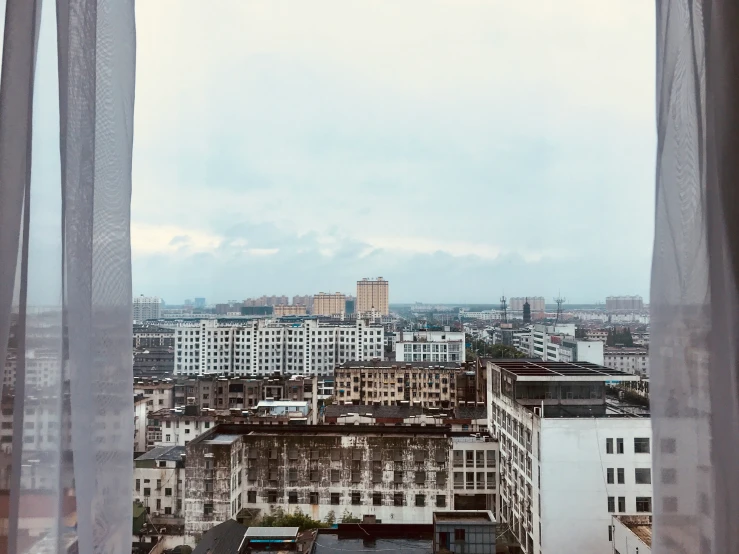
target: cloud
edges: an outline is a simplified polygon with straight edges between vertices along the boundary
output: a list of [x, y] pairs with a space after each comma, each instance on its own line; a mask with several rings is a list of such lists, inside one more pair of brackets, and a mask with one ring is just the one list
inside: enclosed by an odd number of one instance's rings
[[391, 301], [468, 299], [481, 302], [528, 283], [521, 295], [565, 293], [573, 301], [592, 301], [616, 293], [648, 294], [654, 203], [654, 9], [632, 0], [603, 7], [584, 0], [564, 0], [532, 4], [481, 0], [313, 0], [304, 3], [287, 0], [224, 0], [214, 11], [193, 0], [163, 0], [137, 3], [137, 95], [134, 150], [133, 247], [136, 286], [176, 301], [212, 290], [212, 300], [267, 294], [350, 290], [361, 276], [391, 275]]

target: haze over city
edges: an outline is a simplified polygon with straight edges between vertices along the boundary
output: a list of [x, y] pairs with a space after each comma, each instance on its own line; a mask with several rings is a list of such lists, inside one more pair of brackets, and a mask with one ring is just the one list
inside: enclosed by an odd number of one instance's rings
[[[137, 4], [138, 60], [133, 178], [132, 233], [134, 293], [156, 294], [174, 303], [198, 295], [215, 302], [266, 294], [311, 294], [322, 290], [351, 293], [357, 278], [381, 274], [393, 283], [391, 302], [497, 302], [498, 295], [542, 294], [550, 303], [560, 290], [570, 302], [601, 302], [608, 294], [640, 294], [647, 300], [653, 229], [654, 93], [653, 82], [654, 14], [637, 3], [623, 3], [616, 14], [578, 0], [551, 5], [421, 0], [396, 3], [329, 1], [223, 3], [217, 11], [203, 12], [193, 1], [176, 1]], [[163, 18], [170, 22], [166, 35], [159, 31]]]

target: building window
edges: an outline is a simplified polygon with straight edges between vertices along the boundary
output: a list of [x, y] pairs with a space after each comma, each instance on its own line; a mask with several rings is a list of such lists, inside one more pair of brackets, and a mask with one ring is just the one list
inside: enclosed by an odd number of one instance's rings
[[395, 493], [393, 497], [393, 502], [394, 506], [403, 506], [404, 504], [404, 497], [403, 493]]
[[634, 438], [634, 452], [637, 454], [650, 454], [650, 438]]
[[418, 507], [424, 507], [425, 505], [425, 495], [421, 494], [416, 494], [415, 499], [415, 506]]
[[140, 491], [140, 479], [136, 479], [135, 484], [135, 489], [136, 491]]
[[207, 502], [209, 503], [204, 503], [204, 508], [203, 510], [204, 516], [211, 516], [213, 513], [213, 503], [211, 502]]
[[624, 468], [617, 468], [617, 480], [618, 484], [625, 484], [625, 472]]
[[607, 484], [614, 484], [614, 469], [612, 468], [607, 468]]
[[465, 540], [465, 529], [455, 529], [455, 541], [458, 542], [464, 542]]
[[354, 505], [360, 505], [361, 503], [361, 493], [358, 491], [352, 491], [351, 496], [351, 504]]
[[268, 499], [268, 503], [276, 503], [277, 501], [277, 491], [275, 490], [269, 490], [267, 494]]
[[170, 488], [165, 488], [165, 496], [172, 496], [172, 489]]
[[652, 512], [652, 507], [651, 505], [652, 501], [651, 497], [636, 497], [636, 513], [647, 513]]
[[678, 501], [677, 497], [671, 496], [667, 497], [663, 497], [663, 512], [668, 513], [674, 513], [678, 511]]
[[608, 508], [608, 512], [611, 513], [615, 513], [615, 497], [610, 497], [610, 495], [607, 499]]
[[372, 497], [374, 506], [381, 506], [382, 504], [382, 494], [380, 493], [373, 493]]
[[415, 484], [425, 484], [426, 478], [426, 476], [425, 471], [416, 471], [415, 474]]
[[319, 503], [319, 493], [317, 492], [310, 492], [309, 497], [309, 501], [311, 505], [318, 505]]
[[677, 479], [676, 478], [676, 469], [672, 468], [662, 468], [662, 484], [676, 484]]
[[144, 498], [150, 496], [150, 489], [149, 487], [145, 487], [143, 491]]
[[291, 504], [297, 504], [298, 502], [298, 495], [297, 491], [290, 491], [288, 494], [288, 503]]
[[332, 468], [331, 473], [331, 482], [339, 482], [340, 480], [340, 470], [333, 470]]
[[339, 505], [340, 503], [340, 493], [331, 493], [330, 500], [332, 505]]
[[622, 513], [626, 512], [626, 502], [625, 497], [618, 497], [618, 510], [621, 514]]
[[255, 503], [257, 502], [257, 498], [256, 491], [248, 491], [247, 494], [247, 502], [250, 503]]
[[624, 454], [624, 443], [622, 438], [617, 438], [616, 441], [617, 450], [617, 454]]
[[651, 484], [651, 468], [635, 468], [635, 484]]
[[606, 441], [606, 453], [609, 454], [613, 454], [613, 439], [611, 438], [607, 438]]
[[440, 507], [441, 508], [446, 507], [446, 496], [444, 495], [437, 495], [436, 498], [436, 507]]
[[613, 527], [612, 525], [608, 525], [608, 538], [609, 542], [612, 542], [613, 540]]

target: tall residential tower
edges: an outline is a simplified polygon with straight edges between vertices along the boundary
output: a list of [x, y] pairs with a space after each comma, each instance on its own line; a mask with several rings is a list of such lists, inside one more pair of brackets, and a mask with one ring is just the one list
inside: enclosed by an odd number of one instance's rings
[[389, 282], [381, 277], [379, 277], [375, 280], [364, 278], [357, 282], [356, 306], [355, 309], [357, 314], [375, 311], [383, 315], [389, 315]]

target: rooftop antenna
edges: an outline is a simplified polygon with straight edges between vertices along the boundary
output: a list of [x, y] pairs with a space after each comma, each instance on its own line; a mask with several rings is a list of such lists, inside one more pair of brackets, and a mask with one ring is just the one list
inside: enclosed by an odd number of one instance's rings
[[557, 305], [557, 309], [555, 321], [554, 326], [554, 332], [556, 332], [556, 326], [562, 313], [562, 306], [566, 301], [567, 300], [560, 295], [562, 294], [558, 294], [558, 295], [559, 296], [554, 299]]
[[502, 320], [504, 323], [507, 322], [507, 306], [505, 294], [500, 298], [502, 315]]

